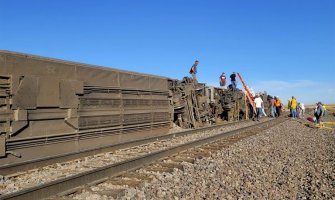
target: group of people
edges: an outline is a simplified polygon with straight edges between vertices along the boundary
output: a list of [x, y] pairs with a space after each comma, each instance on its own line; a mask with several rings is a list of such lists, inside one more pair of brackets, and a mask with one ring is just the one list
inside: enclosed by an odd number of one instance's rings
[[[197, 80], [197, 76], [196, 78], [197, 70], [199, 62], [198, 60], [195, 60], [194, 64], [192, 65], [190, 70], [189, 72], [192, 76], [192, 77], [196, 82]], [[227, 87], [235, 90], [237, 87], [237, 81], [236, 72], [233, 72], [230, 76], [231, 84]], [[224, 72], [219, 76], [219, 80], [220, 86], [224, 88], [226, 85], [226, 76]]]
[[283, 108], [283, 104], [279, 97], [277, 96], [273, 96], [275, 97], [271, 97], [269, 101], [270, 105], [271, 115], [271, 117], [276, 118], [274, 117], [279, 117], [281, 114], [281, 112]]
[[[297, 102], [296, 98], [293, 95], [292, 98], [288, 100], [288, 108], [290, 111], [290, 116], [293, 119], [299, 118], [303, 118], [305, 114], [305, 107], [303, 103]], [[274, 96], [274, 97], [269, 99], [271, 115], [270, 117], [279, 117], [281, 114], [282, 109], [283, 111], [283, 104], [281, 100], [280, 100], [278, 96]], [[311, 121], [319, 124], [321, 120], [321, 116], [322, 117], [326, 115], [326, 107], [321, 102], [317, 102], [314, 111], [314, 117], [308, 117], [307, 119]], [[256, 94], [254, 98], [254, 101], [256, 109], [256, 118], [258, 122], [260, 118], [263, 114], [263, 116], [267, 116], [264, 111], [264, 104], [260, 94]]]
[[[228, 86], [228, 88], [230, 88], [234, 90], [237, 88], [237, 83], [236, 72], [234, 72], [230, 75], [231, 85]], [[226, 77], [224, 72], [221, 72], [223, 73], [219, 76], [219, 80], [220, 86], [224, 88], [226, 85]]]
[[[282, 102], [277, 95], [273, 98], [271, 97], [269, 101], [270, 105], [271, 115], [271, 117], [278, 117], [281, 115], [281, 111], [283, 106]], [[256, 94], [254, 100], [255, 105], [256, 109], [256, 118], [258, 122], [259, 120], [262, 115], [267, 116], [265, 113], [264, 108], [264, 104], [262, 99], [260, 95], [258, 94]]]
[[[290, 116], [294, 119], [299, 118], [303, 118], [305, 113], [305, 107], [303, 103], [299, 103], [293, 95], [292, 98], [288, 100], [288, 108], [290, 111]], [[281, 100], [280, 100], [278, 96], [274, 96], [273, 98], [271, 97], [269, 101], [270, 105], [271, 115], [271, 117], [278, 117], [281, 115], [282, 107], [283, 109], [283, 104]], [[264, 106], [263, 101], [259, 94], [254, 95], [254, 101], [256, 108], [256, 118], [258, 122], [261, 116], [262, 115], [266, 116], [265, 112], [264, 111]], [[317, 102], [315, 110], [314, 108], [314, 119], [313, 119], [316, 123], [320, 123], [320, 118], [325, 115], [326, 111], [325, 107], [321, 102]], [[197, 79], [196, 75], [197, 73], [197, 69], [199, 62], [200, 61], [196, 60], [195, 61], [191, 68], [189, 72], [192, 76], [192, 77], [197, 83]], [[237, 81], [236, 74], [234, 71], [230, 76], [231, 84], [227, 87], [230, 89], [235, 90], [237, 87]], [[224, 88], [226, 85], [226, 77], [224, 72], [219, 76], [219, 80], [220, 86]]]
[[288, 108], [290, 111], [290, 116], [294, 119], [299, 118], [303, 118], [304, 116], [305, 111], [305, 107], [303, 103], [296, 102], [298, 101], [296, 99], [293, 95], [292, 98], [288, 100]]

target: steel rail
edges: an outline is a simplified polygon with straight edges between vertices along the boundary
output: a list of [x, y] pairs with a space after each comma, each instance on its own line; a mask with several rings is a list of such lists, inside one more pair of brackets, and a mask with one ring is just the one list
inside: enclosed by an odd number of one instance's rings
[[248, 122], [246, 121], [238, 121], [236, 122], [231, 122], [220, 125], [217, 125], [198, 129], [194, 129], [180, 132], [174, 133], [158, 136], [147, 138], [130, 141], [118, 144], [108, 145], [97, 148], [85, 150], [82, 151], [65, 154], [38, 159], [36, 159], [19, 163], [12, 164], [0, 166], [0, 175], [4, 176], [18, 172], [40, 167], [56, 163], [63, 162], [76, 159], [83, 157], [101, 153], [107, 152], [129, 147], [141, 145], [152, 142], [162, 140], [174, 138], [196, 133], [196, 132], [207, 131], [223, 127], [230, 126], [243, 122]]
[[256, 130], [255, 131], [269, 128], [280, 123], [284, 122], [288, 118], [278, 118], [276, 119], [262, 122], [249, 126], [231, 131], [218, 134], [213, 136], [190, 142], [163, 150], [151, 153], [147, 155], [142, 156], [117, 163], [98, 168], [61, 179], [57, 180], [44, 184], [21, 190], [17, 192], [5, 195], [0, 197], [0, 199], [9, 199], [13, 200], [30, 199], [42, 199], [50, 197], [79, 187], [83, 185], [101, 180], [103, 180], [107, 177], [111, 177], [119, 175], [127, 171], [134, 170], [158, 160], [173, 155], [177, 153], [191, 148], [196, 147], [216, 141], [232, 135], [252, 130]]

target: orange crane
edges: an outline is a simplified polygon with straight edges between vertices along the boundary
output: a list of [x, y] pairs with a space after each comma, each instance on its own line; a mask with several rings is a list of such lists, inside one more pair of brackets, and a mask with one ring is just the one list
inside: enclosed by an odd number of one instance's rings
[[249, 90], [242, 77], [238, 72], [237, 74], [239, 78], [240, 79], [245, 91], [246, 96], [247, 96], [249, 101], [253, 108], [254, 113], [256, 113], [256, 107], [254, 101], [254, 99]]

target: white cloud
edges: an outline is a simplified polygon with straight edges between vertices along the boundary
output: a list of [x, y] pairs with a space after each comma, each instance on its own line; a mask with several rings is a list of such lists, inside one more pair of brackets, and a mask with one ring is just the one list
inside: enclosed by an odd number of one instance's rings
[[252, 86], [255, 90], [260, 91], [266, 91], [270, 90], [273, 91], [273, 90], [277, 91], [290, 89], [295, 88], [313, 87], [319, 85], [319, 83], [309, 80], [299, 80], [290, 82], [286, 81], [282, 81], [273, 80], [269, 81], [262, 81], [255, 83], [256, 84]]
[[286, 100], [291, 98], [291, 96], [295, 96], [298, 100], [305, 103], [312, 104], [316, 102], [321, 101], [325, 103], [335, 103], [335, 90], [334, 86], [330, 83], [325, 83], [317, 82], [310, 80], [304, 80], [290, 81], [292, 82], [284, 81], [273, 80], [269, 81], [261, 81], [257, 82], [252, 86], [255, 91], [267, 91], [269, 94], [279, 96], [282, 100]]

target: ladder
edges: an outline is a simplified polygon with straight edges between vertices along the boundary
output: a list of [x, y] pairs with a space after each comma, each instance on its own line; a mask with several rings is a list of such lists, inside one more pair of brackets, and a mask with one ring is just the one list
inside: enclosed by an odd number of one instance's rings
[[256, 107], [254, 101], [254, 99], [249, 90], [242, 77], [238, 72], [237, 74], [239, 78], [240, 79], [245, 91], [245, 93], [249, 101], [253, 108], [254, 113], [256, 113]]

